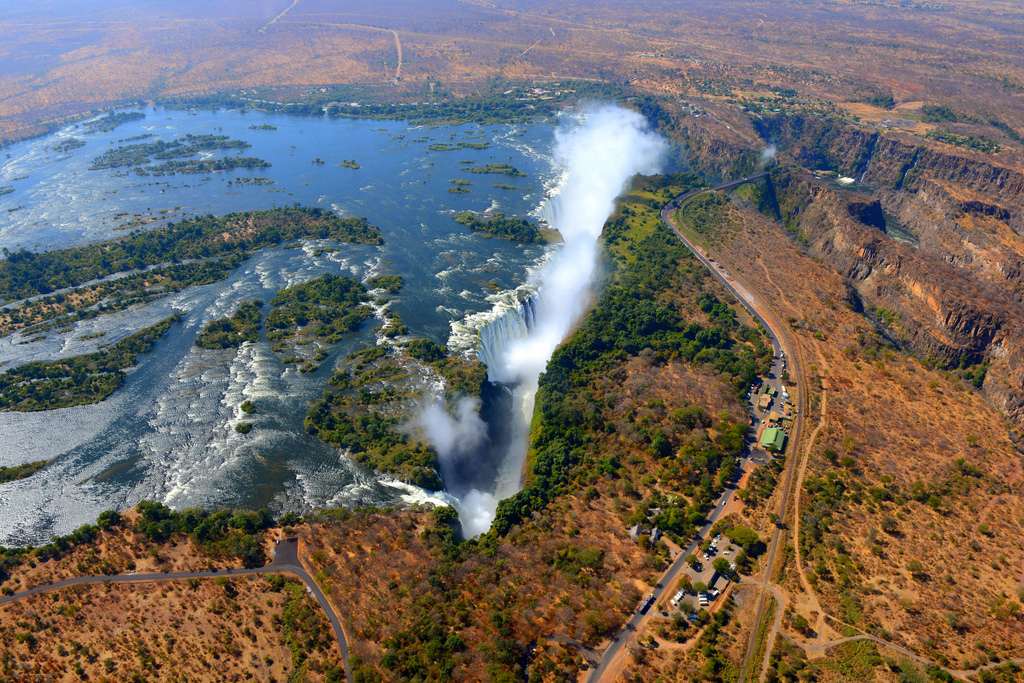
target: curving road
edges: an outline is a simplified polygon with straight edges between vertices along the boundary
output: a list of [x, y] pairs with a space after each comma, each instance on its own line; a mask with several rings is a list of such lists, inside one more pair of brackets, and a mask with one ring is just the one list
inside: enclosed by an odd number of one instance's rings
[[333, 629], [343, 660], [347, 681], [353, 680], [350, 668], [348, 646], [339, 618], [318, 585], [302, 566], [298, 558], [298, 542], [294, 537], [276, 542], [273, 561], [262, 567], [195, 571], [138, 573], [111, 575], [92, 575], [69, 578], [38, 586], [0, 598], [0, 606], [69, 587], [93, 585], [155, 582], [172, 580], [205, 579], [226, 576], [240, 576], [270, 574], [291, 574], [301, 580], [323, 609]]
[[[616, 670], [617, 659], [625, 654], [627, 645], [656, 610], [668, 591], [684, 569], [687, 555], [694, 553], [719, 518], [736, 490], [730, 485], [722, 494], [704, 524], [686, 548], [675, 558], [656, 585], [653, 594], [653, 600], [648, 608], [644, 610], [645, 599], [614, 638], [587, 679], [589, 683], [597, 683]], [[711, 187], [692, 190], [676, 197], [662, 208], [661, 219], [696, 257], [768, 332], [776, 356], [782, 350], [789, 351], [790, 344], [783, 338], [784, 330], [776, 323], [770, 322], [771, 316], [763, 313], [755, 297], [727, 274], [720, 266], [710, 260], [700, 248], [687, 239], [674, 223], [672, 212], [688, 199], [701, 194], [731, 189], [768, 176], [767, 171]], [[799, 423], [804, 410], [800, 410], [790, 443], [790, 450], [798, 439]], [[774, 562], [775, 546], [769, 549], [769, 567]], [[786, 462], [787, 471], [792, 470], [789, 457]]]

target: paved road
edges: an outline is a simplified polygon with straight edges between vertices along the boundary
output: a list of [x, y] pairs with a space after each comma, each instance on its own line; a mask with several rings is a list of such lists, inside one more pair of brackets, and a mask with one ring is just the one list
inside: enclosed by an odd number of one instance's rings
[[[790, 435], [782, 481], [782, 487], [776, 511], [780, 520], [785, 518], [798, 469], [799, 447], [802, 441], [803, 421], [809, 405], [805, 371], [799, 349], [785, 327], [763, 312], [756, 297], [728, 275], [720, 266], [705, 255], [702, 250], [687, 239], [676, 227], [671, 219], [671, 213], [689, 198], [704, 192], [726, 190], [768, 176], [765, 172], [714, 187], [685, 193], [662, 209], [662, 218], [705, 266], [710, 269], [728, 290], [733, 293], [746, 309], [769, 333], [776, 356], [784, 350], [797, 383], [797, 408], [792, 431]], [[764, 612], [769, 603], [770, 591], [763, 590], [759, 593], [753, 629], [748, 641], [739, 676], [741, 682], [760, 675], [760, 665], [757, 672], [750, 672], [751, 660], [758, 647], [758, 630], [756, 625], [761, 623]], [[778, 557], [779, 548], [784, 546], [786, 527], [775, 527], [768, 545], [761, 583], [764, 588], [770, 580]], [[766, 658], [771, 654], [765, 653]]]
[[[668, 591], [675, 583], [684, 569], [687, 555], [695, 553], [701, 542], [708, 534], [735, 492], [735, 486], [729, 485], [720, 497], [715, 507], [707, 516], [707, 520], [686, 548], [675, 558], [656, 585], [653, 594], [653, 601], [645, 612], [637, 608], [603, 654], [600, 661], [588, 677], [589, 683], [596, 683], [602, 680], [615, 660], [625, 652], [625, 648], [658, 607]], [[683, 202], [692, 197], [703, 193], [730, 189], [767, 176], [766, 172], [708, 188], [698, 189], [682, 194], [664, 206], [661, 215], [663, 221], [695, 255], [763, 326], [770, 336], [776, 358], [782, 349], [782, 345], [776, 334], [776, 329], [758, 312], [753, 296], [736, 283], [683, 235], [673, 223], [671, 213]]]
[[[691, 197], [704, 192], [730, 189], [739, 185], [765, 177], [769, 173], [762, 173], [715, 187], [685, 193], [662, 209], [662, 218], [705, 266], [709, 268], [718, 278], [741, 302], [748, 311], [769, 332], [776, 355], [781, 349], [786, 352], [797, 386], [797, 410], [787, 450], [787, 457], [782, 478], [782, 487], [776, 511], [780, 520], [785, 518], [798, 468], [799, 448], [802, 438], [803, 420], [809, 406], [806, 377], [799, 349], [785, 327], [761, 312], [756, 297], [735, 281], [719, 266], [706, 256], [700, 248], [690, 242], [671, 222], [671, 212]], [[751, 672], [752, 658], [758, 648], [758, 626], [769, 603], [770, 591], [762, 590], [759, 594], [754, 622], [755, 626], [749, 637], [739, 675], [740, 682], [759, 677], [761, 667]], [[779, 548], [784, 546], [786, 531], [785, 527], [775, 527], [768, 545], [761, 583], [762, 587], [766, 587], [772, 576], [778, 556]], [[771, 654], [765, 653], [766, 658]]]
[[302, 566], [298, 558], [298, 542], [294, 537], [277, 542], [275, 546], [273, 562], [262, 567], [196, 571], [138, 573], [111, 575], [92, 575], [69, 578], [38, 586], [6, 596], [0, 596], [0, 606], [69, 587], [90, 585], [156, 582], [172, 580], [205, 579], [226, 576], [240, 576], [270, 574], [291, 574], [300, 579], [310, 593], [319, 603], [332, 626], [343, 660], [347, 681], [353, 681], [349, 663], [349, 650], [340, 620], [320, 588]]

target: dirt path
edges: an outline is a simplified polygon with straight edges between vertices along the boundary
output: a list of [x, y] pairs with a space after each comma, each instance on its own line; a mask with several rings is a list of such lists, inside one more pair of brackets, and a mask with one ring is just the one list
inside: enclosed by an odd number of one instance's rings
[[299, 0], [292, 0], [291, 4], [271, 19], [268, 22], [258, 29], [258, 33], [263, 34], [275, 23], [286, 15], [298, 4]]
[[399, 34], [396, 30], [389, 29], [394, 39], [397, 58], [396, 69], [395, 68], [394, 80], [396, 83], [401, 80], [401, 75], [403, 63], [403, 55], [402, 46]]

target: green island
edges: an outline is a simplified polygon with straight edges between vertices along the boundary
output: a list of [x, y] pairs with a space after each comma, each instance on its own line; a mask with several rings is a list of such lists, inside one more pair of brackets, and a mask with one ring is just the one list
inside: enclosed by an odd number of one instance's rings
[[205, 325], [197, 336], [195, 342], [197, 346], [207, 349], [215, 349], [236, 348], [246, 341], [253, 342], [258, 341], [262, 319], [262, 302], [258, 300], [253, 300], [241, 303], [231, 316], [210, 321]]
[[194, 286], [208, 284], [224, 278], [241, 263], [242, 255], [236, 254], [222, 257], [191, 261], [175, 265], [152, 268], [118, 278], [105, 280], [68, 291], [44, 296], [19, 306], [0, 310], [0, 337], [19, 331], [38, 333], [54, 327], [66, 327], [77, 321], [87, 319], [149, 301]]
[[311, 357], [299, 357], [300, 349], [318, 341], [329, 345], [337, 342], [344, 333], [352, 331], [373, 315], [367, 290], [359, 281], [347, 276], [326, 275], [282, 290], [271, 300], [271, 309], [266, 319], [267, 337], [276, 352], [288, 354], [284, 361], [290, 363], [301, 363], [300, 369], [305, 372], [315, 370], [325, 355], [320, 349]]
[[104, 400], [122, 385], [126, 376], [125, 370], [135, 365], [138, 355], [148, 352], [177, 320], [178, 316], [172, 316], [96, 352], [59, 360], [31, 362], [0, 374], [0, 411], [30, 412], [96, 403]]
[[471, 211], [463, 211], [454, 216], [455, 221], [469, 228], [472, 232], [491, 237], [499, 238], [524, 243], [544, 243], [556, 240], [558, 236], [557, 231], [541, 227], [537, 222], [526, 218], [508, 217], [496, 212], [485, 216]]
[[448, 188], [448, 192], [454, 194], [466, 194], [470, 192], [469, 187], [472, 183], [466, 179], [456, 178], [451, 180], [450, 181], [450, 187]]
[[404, 280], [401, 275], [389, 274], [383, 274], [370, 278], [367, 282], [369, 289], [383, 289], [390, 293], [397, 293], [404, 286]]
[[159, 141], [147, 143], [136, 143], [113, 148], [96, 157], [90, 165], [90, 170], [143, 166], [157, 160], [170, 160], [190, 157], [205, 151], [241, 150], [250, 148], [250, 143], [220, 135], [199, 135], [189, 134], [171, 141]]
[[91, 121], [86, 122], [82, 124], [85, 132], [89, 133], [108, 132], [112, 131], [121, 125], [129, 122], [141, 120], [145, 118], [145, 114], [142, 112], [128, 111], [130, 112], [111, 112]]
[[149, 176], [164, 176], [182, 174], [201, 174], [234, 170], [239, 169], [260, 169], [270, 167], [270, 163], [259, 158], [238, 156], [229, 156], [225, 158], [193, 160], [176, 160], [146, 167], [136, 167], [134, 172], [138, 175]]
[[40, 460], [12, 466], [0, 466], [0, 484], [23, 479], [33, 475], [44, 468], [51, 461], [45, 460]]
[[257, 185], [261, 186], [274, 185], [274, 180], [273, 179], [261, 176], [241, 176], [228, 181], [228, 185]]
[[380, 346], [373, 346], [353, 353], [346, 357], [332, 376], [322, 398], [312, 402], [305, 420], [306, 430], [327, 443], [347, 450], [356, 461], [419, 486], [434, 490], [443, 487], [437, 469], [437, 455], [428, 445], [399, 430], [418, 396], [412, 374], [399, 360], [397, 353]]
[[254, 124], [249, 126], [249, 130], [264, 131], [276, 131], [278, 127], [272, 124], [265, 124]]
[[445, 152], [452, 151], [456, 151], [465, 149], [484, 150], [490, 148], [490, 143], [486, 142], [478, 142], [460, 141], [453, 143], [433, 143], [428, 146], [428, 150]]
[[152, 230], [135, 232], [122, 238], [48, 252], [13, 251], [3, 250], [4, 260], [0, 262], [0, 300], [6, 301], [48, 293], [58, 289], [78, 286], [99, 278], [152, 266], [192, 259], [250, 254], [261, 248], [283, 244], [302, 238], [325, 239], [364, 244], [382, 244], [380, 229], [370, 225], [364, 218], [343, 217], [319, 208], [283, 207], [274, 209], [192, 218]]
[[481, 393], [486, 377], [486, 367], [477, 360], [471, 360], [450, 353], [446, 347], [424, 338], [416, 338], [408, 341], [403, 350], [411, 357], [431, 367], [444, 378], [447, 398], [454, 398], [465, 396], [477, 396]]
[[87, 143], [80, 138], [70, 137], [60, 141], [51, 146], [52, 150], [59, 153], [66, 153], [82, 147]]
[[338, 165], [342, 168], [357, 170], [361, 168], [360, 164], [356, 160], [352, 159], [347, 159], [349, 160], [344, 160]]
[[524, 177], [527, 175], [510, 164], [504, 163], [492, 163], [480, 166], [473, 166], [468, 168], [469, 172], [475, 174], [488, 174], [503, 175], [511, 177]]
[[344, 359], [330, 380], [322, 397], [311, 404], [305, 423], [307, 431], [334, 446], [347, 449], [356, 461], [415, 485], [432, 490], [442, 489], [436, 452], [424, 442], [411, 435], [404, 428], [425, 388], [409, 359], [415, 359], [431, 367], [444, 378], [450, 395], [479, 395], [486, 378], [486, 370], [480, 363], [449, 355], [444, 348], [428, 340], [416, 339], [401, 347], [372, 346], [355, 352]]
[[384, 323], [381, 329], [381, 333], [384, 337], [391, 338], [395, 338], [409, 334], [409, 329], [398, 313], [388, 310], [384, 315]]

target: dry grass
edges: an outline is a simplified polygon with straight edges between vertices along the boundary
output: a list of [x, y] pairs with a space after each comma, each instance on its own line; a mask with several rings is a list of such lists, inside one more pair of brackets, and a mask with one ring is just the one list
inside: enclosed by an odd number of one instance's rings
[[[273, 588], [265, 577], [123, 585], [79, 587], [39, 596], [0, 608], [0, 676], [6, 680], [101, 681], [167, 681], [200, 680], [204, 681], [285, 680], [297, 673], [281, 621], [287, 594]], [[328, 639], [330, 647], [314, 651], [303, 665], [303, 680], [322, 681], [324, 668], [341, 659], [332, 637]], [[319, 608], [300, 586], [301, 600], [320, 616]], [[325, 617], [319, 627], [331, 633]]]

